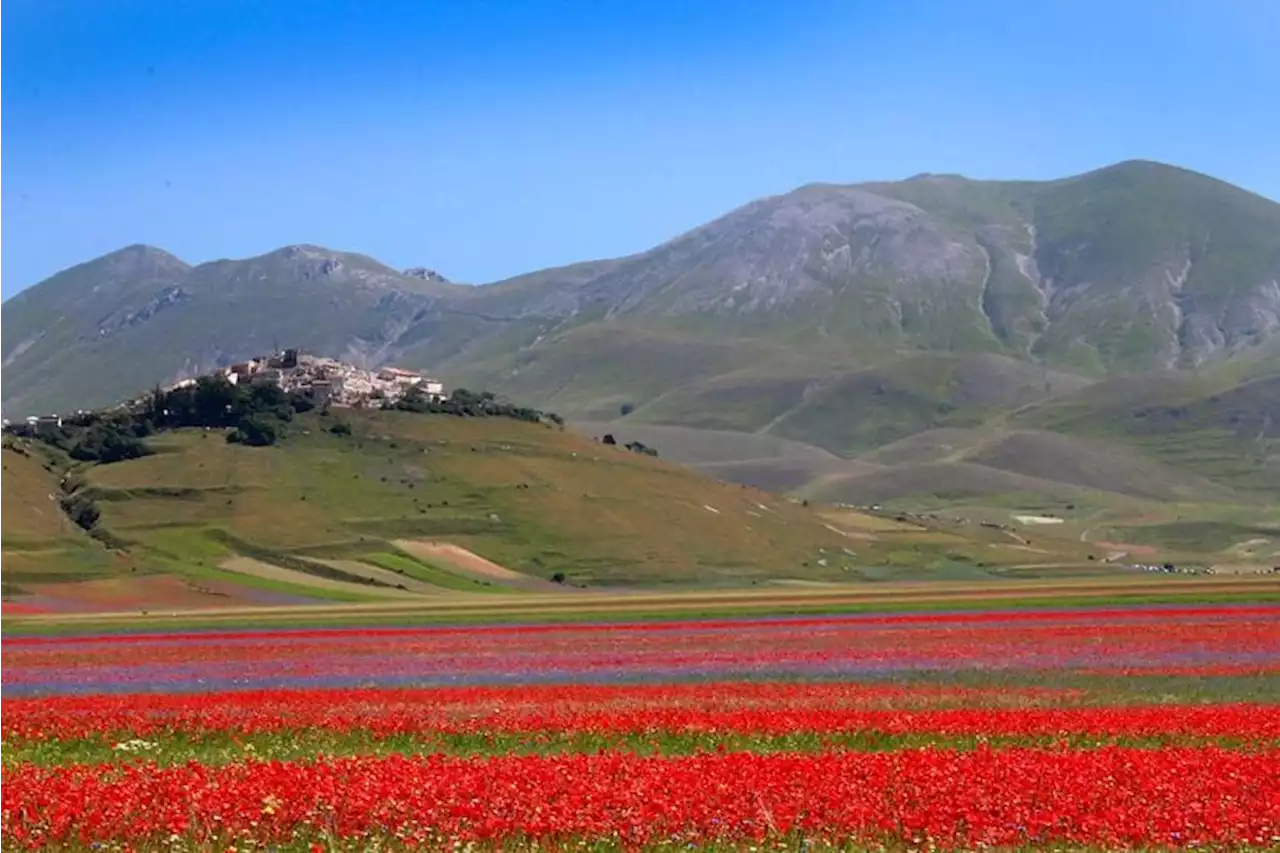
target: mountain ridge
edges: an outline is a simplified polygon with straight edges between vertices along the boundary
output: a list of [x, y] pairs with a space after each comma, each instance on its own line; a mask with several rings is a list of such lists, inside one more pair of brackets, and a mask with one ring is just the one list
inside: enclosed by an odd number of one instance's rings
[[[300, 243], [242, 260], [221, 259], [193, 266], [155, 247], [132, 246], [63, 271], [4, 302], [4, 410], [8, 417], [108, 404], [164, 381], [200, 373], [260, 352], [291, 346], [367, 366], [394, 363], [431, 370], [453, 386], [483, 387], [588, 420], [609, 420], [626, 406], [631, 421], [756, 432], [815, 444], [838, 455], [858, 455], [928, 429], [973, 427], [1108, 380], [1170, 371], [1191, 376], [1233, 365], [1270, 363], [1280, 336], [1280, 204], [1208, 176], [1151, 161], [1128, 161], [1055, 181], [995, 181], [926, 173], [898, 182], [814, 184], [755, 200], [641, 253], [540, 270], [481, 286], [456, 285], [426, 267], [398, 270], [365, 255]], [[1123, 409], [1105, 404], [1106, 419], [1124, 418]]]

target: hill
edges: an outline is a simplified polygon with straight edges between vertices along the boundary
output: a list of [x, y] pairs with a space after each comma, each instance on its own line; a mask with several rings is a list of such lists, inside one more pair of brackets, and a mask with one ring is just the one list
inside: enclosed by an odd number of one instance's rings
[[637, 441], [661, 451], [663, 458], [685, 465], [717, 479], [751, 486], [780, 494], [798, 490], [815, 479], [835, 473], [873, 470], [877, 467], [845, 459], [815, 446], [774, 436], [731, 431], [648, 424], [625, 418], [607, 422], [572, 422], [571, 427], [580, 434], [597, 437], [611, 435], [621, 444]]
[[1093, 436], [1134, 447], [1149, 456], [1187, 472], [1198, 474], [1269, 502], [1280, 501], [1280, 372], [1238, 382], [1229, 373], [1208, 371], [1197, 374], [1171, 373], [1110, 380], [1063, 397], [1025, 408], [1014, 415], [1011, 422], [1078, 436]]
[[[352, 410], [332, 415], [298, 415], [287, 438], [270, 448], [228, 443], [219, 431], [180, 429], [147, 439], [153, 454], [110, 464], [72, 466], [41, 442], [8, 439], [3, 455], [5, 591], [51, 595], [50, 582], [132, 577], [180, 579], [193, 598], [233, 596], [232, 587], [298, 597], [380, 597], [419, 593], [517, 591], [578, 585], [729, 584], [786, 577], [844, 579], [842, 564], [818, 565], [822, 548], [837, 550], [846, 540], [810, 510], [766, 493], [709, 480], [679, 466], [543, 426], [514, 421]], [[69, 521], [58, 502], [92, 505], [91, 536]], [[350, 435], [331, 429], [340, 419]]]
[[[548, 426], [501, 417], [473, 418], [405, 412], [338, 410], [297, 414], [278, 443], [260, 448], [225, 440], [222, 429], [169, 429], [145, 439], [148, 455], [109, 463], [76, 463], [43, 441], [8, 437], [3, 453], [5, 600], [29, 609], [121, 609], [303, 603], [320, 599], [359, 601], [486, 594], [513, 595], [657, 586], [704, 587], [897, 579], [998, 579], [1028, 563], [1028, 555], [997, 531], [960, 529], [923, 520], [902, 523], [846, 510], [834, 511], [706, 477], [673, 463]], [[1062, 539], [1046, 560], [1048, 574], [1088, 573], [1087, 544]], [[814, 451], [763, 438], [776, 452], [802, 460]]]

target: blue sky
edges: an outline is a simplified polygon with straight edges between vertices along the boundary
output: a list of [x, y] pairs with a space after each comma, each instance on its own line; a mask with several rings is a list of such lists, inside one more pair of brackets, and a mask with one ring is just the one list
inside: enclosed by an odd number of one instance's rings
[[926, 171], [985, 177], [1049, 178], [1138, 157], [1177, 163], [1280, 199], [1280, 4], [1269, 0], [883, 0], [559, 0], [367, 2], [260, 0], [7, 0], [2, 7], [2, 280], [4, 296], [71, 265], [132, 243], [156, 244], [191, 262], [248, 256], [300, 241], [363, 252], [394, 266], [430, 265], [456, 281], [483, 282], [551, 265], [642, 250], [752, 199], [809, 182], [899, 178]]

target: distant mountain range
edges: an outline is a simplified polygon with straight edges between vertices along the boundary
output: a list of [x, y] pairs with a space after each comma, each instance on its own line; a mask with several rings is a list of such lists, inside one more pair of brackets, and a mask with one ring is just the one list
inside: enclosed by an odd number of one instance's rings
[[[158, 249], [136, 245], [72, 268], [17, 294], [3, 305], [3, 405], [6, 417], [103, 405], [151, 386], [288, 345], [370, 366], [387, 363], [430, 369], [453, 386], [473, 383], [580, 419], [673, 425], [793, 439], [850, 460], [937, 429], [1054, 431], [1120, 442], [1230, 489], [1280, 491], [1280, 204], [1195, 172], [1136, 160], [1056, 181], [976, 181], [953, 175], [921, 175], [901, 182], [811, 186], [753, 202], [642, 254], [545, 270], [481, 287], [454, 284], [426, 267], [399, 272], [365, 256], [310, 246], [287, 247], [256, 258], [191, 266]], [[1236, 471], [1222, 459], [1177, 458], [1153, 435], [1209, 444], [1250, 459], [1249, 470]], [[1139, 391], [1152, 412], [1135, 438], [1131, 403]], [[1253, 400], [1256, 406], [1226, 413], [1208, 399]]]

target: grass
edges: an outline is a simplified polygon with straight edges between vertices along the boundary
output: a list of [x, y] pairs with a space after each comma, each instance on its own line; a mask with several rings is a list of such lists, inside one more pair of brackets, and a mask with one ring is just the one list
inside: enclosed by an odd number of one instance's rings
[[28, 550], [83, 546], [88, 540], [83, 531], [70, 521], [58, 505], [57, 498], [61, 496], [59, 469], [63, 462], [53, 450], [40, 443], [14, 440], [5, 437], [4, 449], [0, 454], [3, 477], [7, 490], [24, 495], [25, 500], [5, 502], [5, 526], [4, 545], [5, 549]]
[[1271, 544], [1271, 548], [1280, 551], [1280, 523], [1268, 525], [1226, 520], [1197, 519], [1191, 520], [1128, 525], [1113, 528], [1107, 533], [1122, 541], [1151, 545], [1157, 544], [1187, 552], [1197, 553], [1226, 551], [1237, 544], [1254, 541]]

